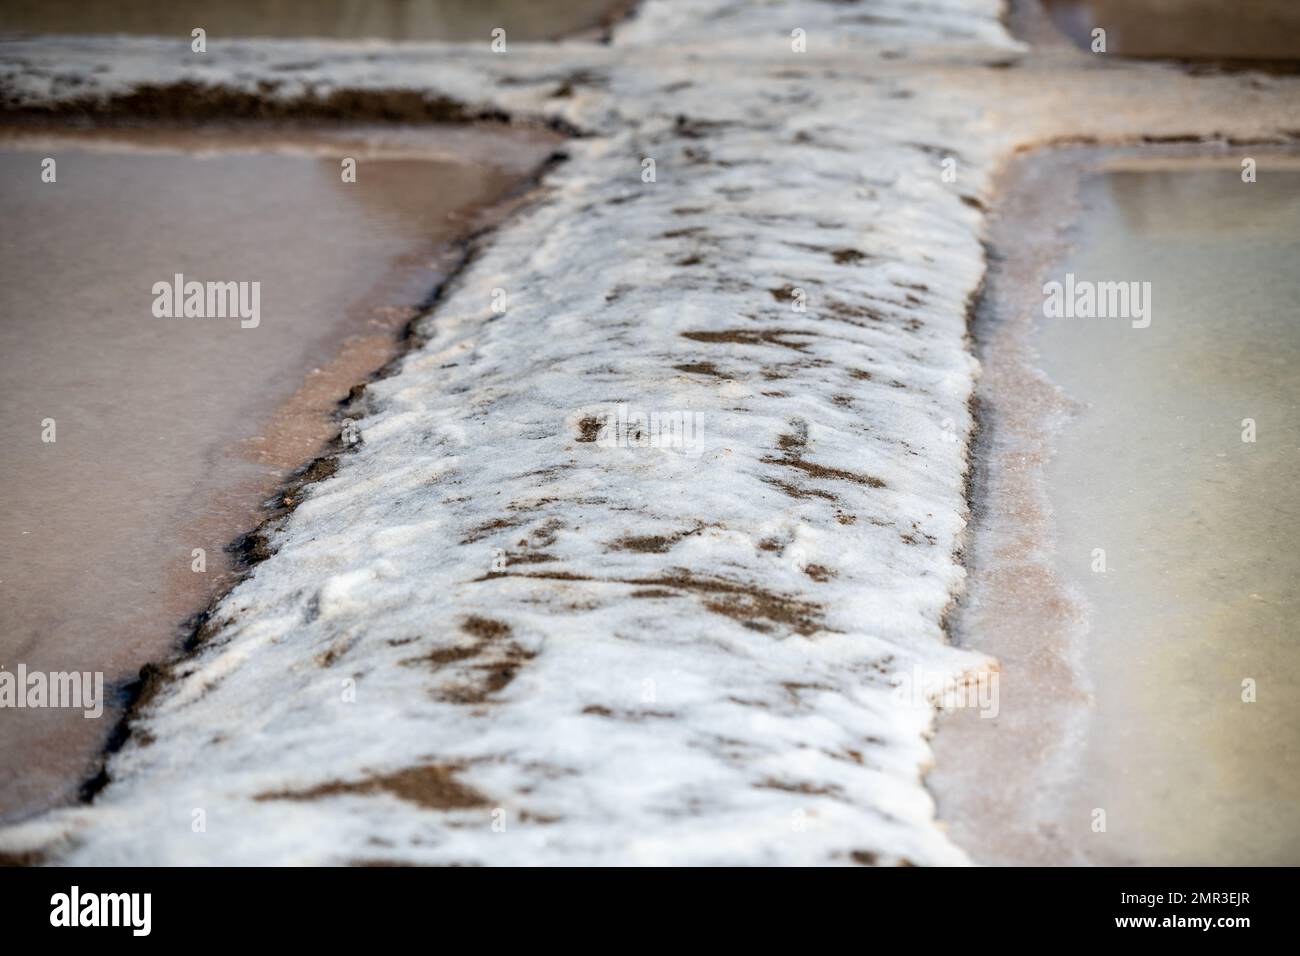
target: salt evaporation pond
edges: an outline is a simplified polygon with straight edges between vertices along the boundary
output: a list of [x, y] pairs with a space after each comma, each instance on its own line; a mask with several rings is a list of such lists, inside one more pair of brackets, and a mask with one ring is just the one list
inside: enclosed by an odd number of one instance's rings
[[1126, 57], [1208, 60], [1254, 65], [1270, 61], [1277, 64], [1300, 60], [1300, 6], [1292, 0], [1042, 0], [1049, 18], [1081, 48], [1092, 50], [1097, 28], [1105, 31], [1105, 53]]
[[[228, 543], [257, 524], [263, 506], [292, 471], [321, 454], [340, 427], [331, 418], [341, 399], [396, 354], [402, 329], [456, 261], [451, 244], [470, 228], [476, 214], [514, 190], [551, 150], [553, 137], [468, 129], [302, 130], [293, 134], [214, 125], [196, 131], [6, 132], [0, 137], [0, 389], [6, 410], [0, 421], [0, 666], [10, 672], [103, 672], [107, 694], [118, 694], [143, 664], [172, 652], [191, 618], [233, 579]], [[6, 709], [0, 712], [0, 766], [23, 768], [0, 776], [0, 819], [15, 819], [74, 798], [121, 713], [117, 695], [97, 719], [72, 709]], [[179, 274], [187, 281], [261, 283], [257, 326], [240, 317], [160, 318], [154, 286]], [[356, 182], [343, 182], [344, 157], [357, 160]], [[55, 160], [53, 183], [41, 179], [44, 159]], [[195, 549], [204, 551], [204, 571], [195, 572]]]
[[127, 3], [86, 3], [79, 0], [8, 0], [0, 9], [0, 33], [124, 34], [174, 36], [189, 44], [193, 28], [203, 28], [211, 42], [234, 37], [260, 37], [407, 40], [412, 41], [490, 41], [494, 29], [504, 30], [507, 42], [548, 40], [602, 26], [628, 5], [610, 0], [316, 0], [279, 0], [271, 5], [262, 0], [228, 0], [217, 5], [205, 0], [157, 0]]
[[[993, 719], [961, 711], [942, 721], [931, 782], [955, 839], [979, 861], [993, 863], [1300, 864], [1300, 484], [1300, 268], [1300, 168], [1283, 157], [1259, 156], [1256, 182], [1244, 182], [1237, 150], [1217, 162], [1130, 159], [1095, 172], [1092, 162], [1054, 156], [1023, 164], [994, 239], [1004, 242], [978, 329], [986, 372], [981, 394], [985, 423], [976, 487], [970, 590], [953, 628], [960, 642], [1002, 660], [1000, 713]], [[1150, 282], [1149, 326], [1141, 316], [1045, 318], [1043, 284], [1071, 276], [1076, 284], [1106, 280]]]

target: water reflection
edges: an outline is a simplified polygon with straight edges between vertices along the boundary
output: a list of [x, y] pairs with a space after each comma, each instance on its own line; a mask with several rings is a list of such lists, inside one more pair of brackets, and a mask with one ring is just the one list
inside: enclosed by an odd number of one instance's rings
[[[1300, 488], [1293, 479], [1300, 466], [1300, 324], [1293, 313], [1300, 291], [1300, 174], [1269, 169], [1251, 185], [1231, 168], [1110, 173], [1084, 184], [1085, 223], [1078, 253], [1064, 267], [1090, 278], [1151, 281], [1155, 312], [1149, 329], [1103, 319], [1040, 322], [1036, 343], [1045, 373], [1084, 406], [1064, 428], [1046, 478], [1060, 544], [1059, 566], [1090, 607], [1085, 665], [1092, 681], [1095, 706], [1068, 803], [1080, 820], [1099, 807], [1109, 814], [1105, 838], [1090, 841], [1092, 858], [1107, 862], [1252, 864], [1300, 862], [1300, 645], [1293, 624], [1300, 616]], [[1094, 569], [1096, 547], [1106, 551], [1106, 572]]]
[[1092, 31], [1099, 26], [1106, 30], [1106, 53], [1135, 57], [1279, 61], [1300, 59], [1300, 4], [1290, 0], [1042, 0], [1053, 21], [1082, 48], [1091, 49]]
[[[1001, 713], [990, 721], [961, 710], [943, 718], [930, 782], [956, 841], [984, 863], [1226, 865], [1300, 863], [1300, 554], [1300, 415], [1300, 324], [1294, 313], [1300, 290], [1300, 173], [1293, 162], [1261, 156], [1257, 182], [1245, 183], [1236, 164], [1150, 159], [1079, 179], [1097, 160], [1053, 157], [1022, 163], [994, 228], [1002, 250], [979, 321], [982, 417], [967, 595], [953, 621], [959, 642], [1000, 658]], [[1128, 317], [1045, 318], [1042, 285], [1070, 273], [1082, 282], [1151, 283], [1151, 324], [1137, 329]]]
[[509, 39], [524, 41], [548, 40], [599, 26], [619, 4], [613, 0], [225, 0], [217, 5], [208, 0], [155, 0], [151, 2], [85, 2], [81, 0], [7, 0], [0, 8], [0, 32], [172, 35], [188, 42], [194, 27], [205, 28], [210, 43], [225, 37], [263, 37], [372, 38], [390, 40], [488, 41], [494, 28], [504, 28]]
[[[0, 378], [6, 413], [0, 423], [0, 667], [33, 671], [103, 671], [107, 686], [120, 686], [145, 663], [171, 653], [183, 624], [230, 580], [225, 544], [251, 527], [287, 473], [317, 455], [336, 429], [330, 417], [341, 398], [394, 355], [401, 328], [447, 268], [447, 243], [462, 236], [473, 208], [496, 200], [519, 182], [518, 166], [533, 167], [553, 145], [545, 138], [449, 131], [459, 162], [441, 161], [447, 145], [438, 131], [381, 131], [375, 143], [356, 131], [286, 139], [209, 129], [166, 133], [14, 134], [0, 138]], [[98, 721], [68, 710], [5, 710], [0, 723], [0, 766], [23, 771], [0, 774], [0, 818], [34, 812], [72, 796], [119, 714], [112, 706]], [[236, 319], [165, 319], [151, 314], [152, 286], [179, 273], [194, 281], [260, 281], [261, 324], [245, 330]], [[342, 182], [340, 156], [359, 157], [356, 183]], [[40, 184], [44, 156], [57, 159], [57, 183]], [[41, 442], [41, 422], [55, 419], [57, 441]], [[205, 550], [205, 571], [192, 568], [195, 548]], [[433, 141], [427, 158], [414, 155], [419, 140]]]

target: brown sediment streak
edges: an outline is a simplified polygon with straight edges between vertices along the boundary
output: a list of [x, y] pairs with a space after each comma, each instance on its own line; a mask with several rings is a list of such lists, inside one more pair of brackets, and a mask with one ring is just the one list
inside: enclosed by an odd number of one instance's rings
[[412, 803], [429, 810], [452, 810], [480, 808], [488, 805], [488, 799], [477, 791], [459, 782], [455, 776], [457, 768], [443, 765], [428, 765], [403, 769], [392, 773], [371, 776], [358, 781], [335, 781], [304, 789], [267, 792], [257, 795], [254, 799], [262, 802], [283, 800], [296, 801], [314, 801], [332, 797], [388, 795]]
[[673, 569], [663, 574], [647, 577], [617, 578], [601, 578], [564, 571], [513, 573], [493, 572], [476, 579], [474, 583], [524, 579], [612, 585], [629, 585], [650, 590], [633, 593], [638, 597], [665, 597], [684, 592], [696, 595], [706, 610], [734, 619], [752, 629], [767, 633], [785, 630], [807, 637], [824, 629], [822, 605], [768, 590], [756, 585], [720, 577], [695, 575], [681, 569]]

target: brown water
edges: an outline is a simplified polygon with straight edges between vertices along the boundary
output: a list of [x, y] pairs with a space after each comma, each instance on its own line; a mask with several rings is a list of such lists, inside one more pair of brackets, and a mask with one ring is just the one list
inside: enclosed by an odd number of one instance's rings
[[548, 40], [602, 26], [628, 4], [617, 0], [275, 0], [221, 0], [140, 0], [116, 2], [76, 0], [6, 0], [0, 7], [0, 33], [127, 34], [181, 37], [188, 47], [193, 28], [203, 27], [211, 44], [230, 37], [369, 38], [392, 40], [490, 41], [494, 28], [505, 29], [507, 40], [528, 41]]
[[[1243, 183], [1235, 156], [1224, 161], [1130, 160], [1095, 173], [1092, 161], [1048, 156], [1021, 164], [995, 236], [1004, 247], [977, 330], [986, 374], [980, 389], [984, 419], [968, 595], [954, 623], [960, 641], [1001, 659], [1001, 713], [990, 721], [959, 712], [942, 720], [931, 783], [954, 838], [982, 863], [1300, 864], [1300, 484], [1300, 317], [1300, 167], [1284, 157], [1259, 156], [1258, 182]], [[1151, 318], [1044, 318], [1042, 284], [1069, 272], [1079, 279], [1151, 282]], [[1255, 423], [1254, 441], [1243, 441], [1247, 418]]]
[[[214, 127], [192, 132], [0, 133], [0, 397], [0, 542], [0, 669], [39, 671], [104, 671], [106, 683], [119, 688], [144, 664], [175, 648], [184, 623], [232, 579], [228, 542], [256, 525], [260, 510], [289, 472], [320, 454], [339, 427], [332, 417], [339, 401], [396, 353], [400, 331], [455, 260], [449, 243], [463, 235], [476, 215], [518, 185], [552, 148], [551, 138], [471, 130], [303, 130], [288, 137], [259, 129]], [[13, 818], [73, 797], [119, 714], [115, 706], [98, 719], [84, 719], [79, 710], [0, 710], [0, 816]], [[157, 318], [152, 285], [178, 274], [197, 281], [260, 281], [260, 323], [244, 329], [239, 318]], [[343, 183], [340, 162], [344, 156], [357, 159], [357, 182]], [[57, 182], [41, 182], [42, 158], [56, 159]], [[206, 572], [192, 571], [193, 549], [206, 551]], [[55, 420], [55, 442], [41, 441], [45, 419]]]
[[1051, 20], [1083, 49], [1091, 49], [1093, 30], [1100, 27], [1106, 30], [1106, 53], [1120, 56], [1235, 61], [1283, 61], [1300, 59], [1300, 4], [1292, 0], [1042, 0]]

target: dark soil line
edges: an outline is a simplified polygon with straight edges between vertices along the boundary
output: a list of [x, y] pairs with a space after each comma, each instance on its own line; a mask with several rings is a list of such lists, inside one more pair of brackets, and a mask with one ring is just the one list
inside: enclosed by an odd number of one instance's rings
[[[983, 472], [981, 451], [990, 437], [980, 400], [977, 381], [973, 383], [967, 402], [971, 423], [964, 450], [962, 494], [965, 524], [959, 536], [952, 560], [970, 575], [971, 571], [967, 564], [971, 532], [978, 502], [984, 498], [985, 478]], [[990, 242], [982, 241], [984, 271], [976, 288], [967, 298], [965, 321], [964, 346], [969, 355], [978, 356], [977, 331], [979, 318], [991, 306], [989, 276], [995, 261], [995, 254]], [[939, 626], [948, 645], [956, 645], [952, 619], [965, 596], [964, 588], [950, 594], [949, 600], [940, 615]], [[991, 205], [998, 200], [994, 197]]]
[[[622, 24], [634, 19], [640, 4], [640, 0], [621, 0], [614, 4], [602, 15], [596, 28], [599, 42], [605, 45], [611, 44], [614, 30]], [[584, 35], [582, 31], [571, 35], [571, 38], [579, 39]]]
[[515, 116], [496, 108], [475, 108], [446, 96], [407, 89], [336, 89], [325, 95], [310, 94], [292, 98], [276, 96], [276, 85], [263, 82], [255, 92], [218, 85], [206, 85], [191, 79], [169, 84], [142, 83], [129, 91], [106, 96], [86, 95], [33, 104], [0, 92], [0, 117], [7, 121], [73, 120], [101, 125], [147, 120], [194, 124], [223, 120], [267, 120], [298, 122], [437, 124], [486, 124], [520, 127], [543, 127], [570, 138], [582, 137], [585, 132], [559, 117]]
[[1101, 137], [1091, 135], [1059, 136], [1022, 142], [1013, 147], [1010, 159], [1041, 150], [1052, 149], [1069, 149], [1083, 147], [1106, 149], [1126, 149], [1145, 146], [1180, 145], [1205, 147], [1290, 146], [1300, 141], [1300, 129], [1294, 130], [1279, 130], [1276, 134], [1251, 137], [1238, 137], [1216, 131], [1206, 133], [1152, 134], [1141, 134], [1129, 136]]

